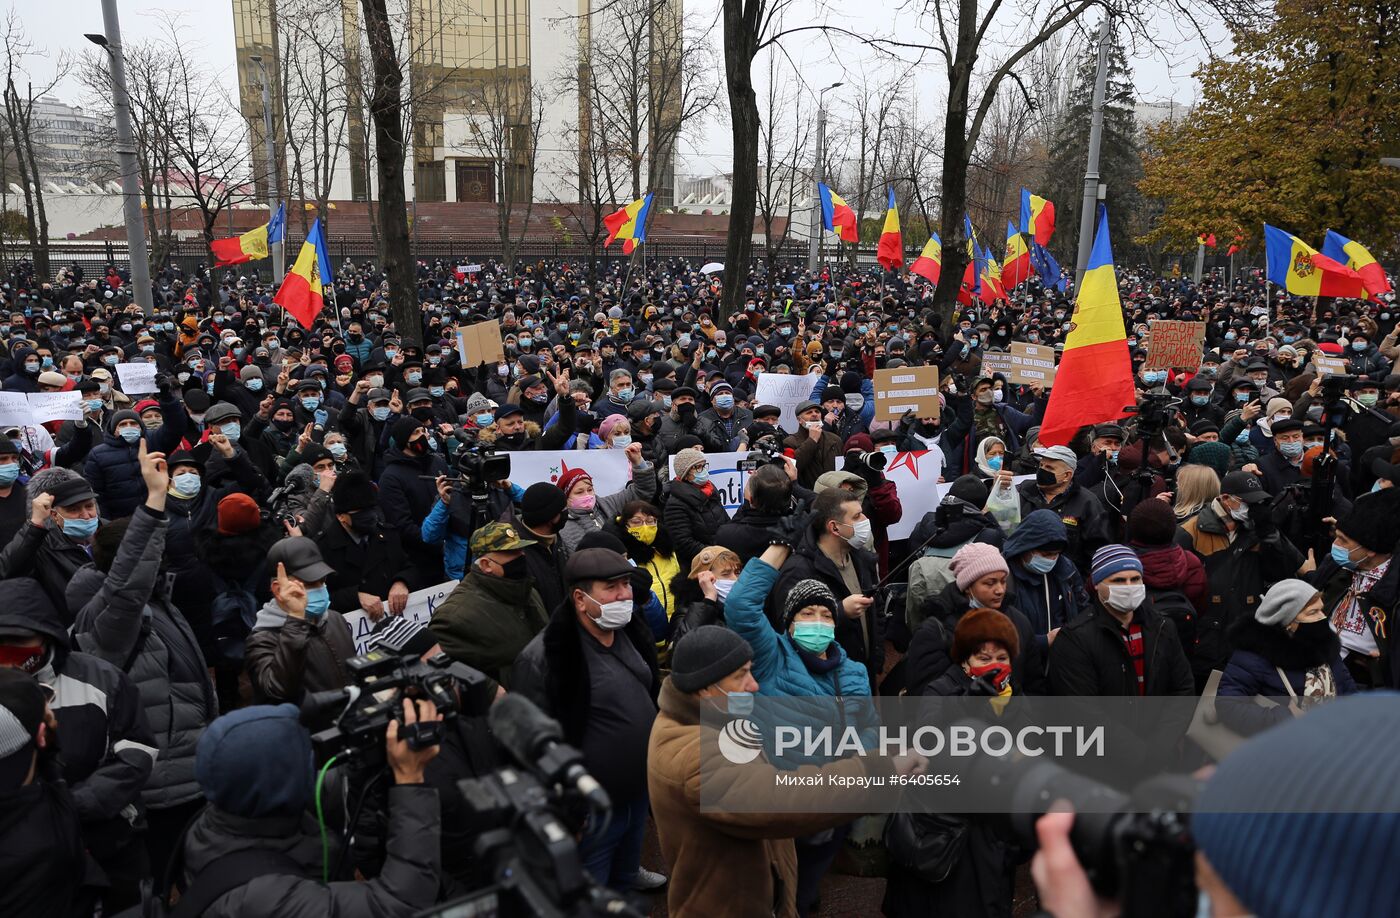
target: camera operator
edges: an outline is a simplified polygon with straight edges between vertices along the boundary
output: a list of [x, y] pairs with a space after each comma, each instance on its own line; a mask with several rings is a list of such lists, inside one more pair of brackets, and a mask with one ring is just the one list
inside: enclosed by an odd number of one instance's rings
[[[184, 840], [184, 899], [210, 900], [201, 914], [213, 918], [305, 915], [377, 918], [412, 915], [436, 901], [440, 883], [440, 817], [437, 791], [423, 783], [427, 764], [439, 753], [437, 745], [414, 751], [400, 736], [399, 720], [389, 720], [384, 747], [395, 786], [389, 791], [387, 856], [380, 874], [372, 880], [324, 883], [317, 880], [326, 871], [317, 822], [307, 809], [313, 804], [315, 777], [310, 736], [298, 721], [297, 708], [285, 705], [248, 707], [214, 721], [199, 740], [195, 766], [197, 781], [209, 804], [191, 825]], [[431, 701], [403, 700], [403, 726], [442, 719]]]
[[770, 530], [778, 527], [784, 516], [802, 512], [816, 495], [795, 483], [796, 467], [791, 461], [782, 458], [758, 468], [747, 476], [744, 487], [744, 502], [730, 521], [720, 526], [716, 532], [715, 543], [731, 550], [741, 558], [741, 565], [763, 553], [769, 543]]

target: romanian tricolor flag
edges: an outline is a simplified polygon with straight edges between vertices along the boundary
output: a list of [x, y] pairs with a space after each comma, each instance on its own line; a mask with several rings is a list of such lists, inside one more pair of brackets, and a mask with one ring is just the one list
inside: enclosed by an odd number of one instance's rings
[[283, 241], [285, 222], [285, 204], [282, 203], [269, 222], [237, 237], [214, 240], [211, 244], [211, 251], [215, 257], [215, 267], [229, 266], [269, 257], [269, 245]]
[[819, 183], [818, 188], [821, 208], [822, 226], [825, 231], [835, 233], [840, 240], [853, 243], [858, 242], [859, 236], [855, 213], [843, 199], [823, 183]]
[[1326, 234], [1322, 254], [1357, 272], [1361, 277], [1367, 292], [1374, 298], [1391, 291], [1392, 287], [1382, 267], [1362, 244], [1329, 229]]
[[324, 286], [333, 282], [333, 274], [319, 218], [310, 229], [293, 266], [286, 276], [274, 299], [274, 303], [280, 306], [305, 328], [311, 329], [324, 304]]
[[1199, 234], [1197, 238], [1198, 244], [1199, 245], [1209, 248], [1216, 248], [1216, 236], [1211, 232], [1210, 234]]
[[1032, 193], [1023, 186], [1021, 195], [1020, 232], [1032, 235], [1036, 243], [1043, 246], [1049, 242], [1055, 228], [1055, 209], [1053, 203]]
[[1124, 409], [1136, 401], [1131, 360], [1127, 344], [1107, 222], [1106, 208], [1100, 206], [1098, 226], [1090, 258], [1079, 289], [1068, 336], [1039, 434], [1042, 445], [1066, 445], [1081, 427], [1124, 417]]
[[911, 272], [924, 278], [936, 285], [940, 277], [942, 254], [941, 242], [937, 234], [933, 233], [927, 241], [919, 256], [910, 267]]
[[1002, 279], [1002, 269], [989, 248], [982, 250], [982, 298], [984, 302], [992, 303], [998, 300], [1006, 300], [1007, 296]]
[[1227, 256], [1232, 256], [1242, 249], [1245, 238], [1243, 235], [1238, 234], [1233, 237], [1231, 245], [1227, 249]]
[[1292, 294], [1308, 296], [1347, 297], [1362, 298], [1366, 296], [1365, 284], [1360, 274], [1336, 260], [1320, 253], [1292, 234], [1265, 224], [1264, 228], [1267, 279]]
[[904, 265], [903, 245], [898, 213], [894, 194], [892, 187], [887, 189], [887, 212], [877, 248], [877, 260], [887, 270], [894, 270]]
[[1024, 237], [1012, 222], [1008, 220], [1005, 258], [1001, 272], [1001, 279], [1004, 285], [1014, 288], [1028, 280], [1032, 273], [1032, 268], [1029, 248]]
[[635, 249], [636, 245], [644, 243], [646, 238], [646, 224], [653, 197], [653, 193], [648, 193], [644, 198], [636, 200], [603, 218], [609, 234], [605, 243], [605, 249], [620, 237], [623, 241], [623, 252], [628, 255]]

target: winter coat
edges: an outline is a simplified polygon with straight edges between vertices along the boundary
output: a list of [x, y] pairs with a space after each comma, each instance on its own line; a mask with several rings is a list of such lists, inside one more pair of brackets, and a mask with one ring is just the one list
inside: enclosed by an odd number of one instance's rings
[[149, 726], [156, 736], [160, 751], [142, 796], [147, 808], [167, 808], [197, 799], [202, 795], [194, 775], [195, 746], [204, 728], [218, 716], [217, 701], [204, 658], [192, 628], [168, 597], [165, 577], [159, 572], [168, 522], [164, 513], [141, 506], [134, 515], [106, 574], [89, 564], [77, 572], [67, 589], [68, 606], [77, 610], [73, 630], [78, 648], [122, 668], [136, 682]]
[[909, 564], [906, 598], [906, 622], [911, 635], [923, 621], [925, 602], [942, 591], [954, 578], [950, 569], [951, 557], [967, 543], [978, 542], [1000, 547], [1005, 539], [1005, 533], [990, 515], [965, 508], [941, 507], [926, 514], [915, 527], [909, 539], [911, 547], [923, 546], [923, 556]]
[[61, 529], [51, 521], [44, 526], [35, 526], [28, 522], [24, 523], [6, 547], [0, 551], [0, 578], [31, 576], [37, 579], [58, 611], [65, 624], [70, 626], [77, 611], [69, 606], [66, 592], [76, 573], [91, 562], [87, 549], [64, 534]]
[[526, 645], [545, 627], [549, 615], [531, 579], [513, 580], [486, 575], [473, 567], [434, 612], [430, 627], [445, 652], [454, 659], [476, 668], [509, 688], [510, 668]]
[[[1282, 627], [1262, 624], [1250, 617], [1232, 628], [1230, 635], [1234, 650], [1222, 675], [1218, 691], [1219, 696], [1251, 699], [1255, 696], [1264, 696], [1277, 702], [1279, 706], [1270, 708], [1237, 702], [1219, 706], [1222, 721], [1241, 734], [1248, 736], [1293, 719], [1286, 702], [1290, 695], [1304, 698], [1308, 671], [1324, 666], [1330, 667], [1337, 697], [1353, 694], [1358, 690], [1340, 655], [1340, 642], [1333, 633], [1330, 641], [1322, 645], [1308, 645], [1297, 641]], [[1288, 678], [1288, 687], [1284, 685], [1279, 670]]]
[[798, 433], [784, 438], [783, 447], [793, 450], [799, 484], [806, 488], [813, 488], [818, 477], [827, 472], [835, 470], [835, 459], [842, 454], [843, 439], [826, 429], [815, 441], [804, 428]]
[[0, 884], [0, 914], [30, 918], [72, 918], [83, 913], [77, 907], [86, 865], [84, 846], [77, 809], [67, 786], [56, 777], [37, 779], [27, 785], [0, 792], [0, 876], [6, 880]]
[[871, 684], [865, 666], [849, 658], [838, 642], [833, 642], [826, 653], [842, 660], [830, 673], [814, 673], [808, 668], [796, 646], [787, 634], [776, 631], [764, 613], [765, 600], [779, 578], [781, 572], [757, 557], [747, 563], [723, 605], [724, 620], [728, 627], [748, 641], [753, 650], [753, 674], [759, 685], [758, 695], [794, 697], [831, 696], [843, 697], [871, 695]]
[[[572, 602], [565, 602], [554, 610], [543, 630], [534, 636], [515, 660], [510, 672], [510, 690], [524, 694], [561, 723], [566, 742], [580, 747], [590, 716], [590, 677], [582, 641], [586, 639]], [[614, 640], [629, 640], [652, 674], [650, 693], [654, 700], [660, 689], [661, 681], [653, 634], [642, 616], [634, 613], [628, 624], [614, 633]]]
[[69, 785], [83, 828], [83, 843], [101, 864], [121, 850], [133, 837], [141, 790], [149, 778], [158, 752], [156, 740], [150, 731], [135, 683], [117, 667], [97, 657], [70, 650], [69, 632], [38, 582], [24, 577], [5, 581], [6, 602], [0, 609], [0, 628], [14, 628], [43, 634], [51, 652], [34, 677], [55, 691], [50, 706], [62, 723], [62, 775]]
[[557, 536], [551, 541], [546, 541], [527, 527], [519, 517], [516, 509], [512, 506], [499, 517], [501, 521], [512, 524], [527, 538], [533, 540], [535, 544], [523, 549], [530, 575], [547, 614], [559, 606], [567, 595], [563, 579], [563, 569], [571, 552]]
[[[678, 452], [673, 444], [682, 436], [691, 435], [699, 436], [699, 415], [692, 415], [688, 424], [675, 419], [670, 412], [665, 412], [660, 418], [656, 439], [659, 451], [668, 456]], [[713, 450], [721, 452], [728, 451], [727, 448], [723, 450]], [[706, 445], [706, 450], [710, 452], [710, 447]]]
[[438, 498], [434, 476], [448, 474], [446, 463], [438, 456], [411, 457], [398, 450], [389, 457], [378, 481], [380, 506], [386, 526], [398, 532], [401, 545], [413, 569], [414, 581], [409, 585], [416, 590], [440, 584], [445, 577], [442, 550], [423, 541], [421, 526]]
[[670, 495], [663, 509], [663, 522], [670, 534], [676, 557], [682, 568], [688, 570], [693, 558], [706, 547], [714, 544], [720, 527], [728, 523], [730, 518], [723, 505], [720, 492], [715, 488], [708, 494], [700, 487], [688, 481], [671, 481]]
[[736, 405], [731, 411], [729, 420], [732, 424], [733, 434], [726, 432], [723, 422], [713, 407], [699, 414], [694, 432], [703, 442], [705, 453], [720, 453], [733, 451], [740, 431], [753, 424], [753, 415], [750, 410]]
[[438, 793], [425, 785], [402, 785], [388, 789], [387, 858], [375, 879], [321, 884], [322, 850], [317, 823], [312, 816], [248, 818], [235, 816], [210, 805], [196, 819], [185, 839], [184, 860], [186, 881], [226, 854], [254, 848], [279, 852], [301, 867], [298, 875], [274, 873], [261, 876], [221, 896], [203, 913], [208, 918], [322, 918], [331, 914], [340, 918], [410, 918], [436, 901], [441, 875], [440, 841], [441, 821]]
[[[853, 619], [840, 612], [841, 605], [851, 592], [835, 563], [820, 550], [815, 534], [808, 526], [799, 544], [783, 565], [769, 608], [774, 622], [778, 619], [783, 599], [797, 582], [806, 579], [818, 579], [833, 592], [837, 603], [836, 639], [852, 660], [863, 664], [873, 685], [882, 673], [885, 658], [884, 641], [884, 618], [879, 612], [878, 604], [872, 604], [861, 617]], [[849, 552], [849, 561], [854, 567], [856, 578], [863, 591], [872, 590], [878, 581], [876, 556], [870, 552], [852, 548]]]
[[641, 464], [631, 467], [632, 479], [623, 489], [612, 494], [596, 496], [594, 507], [587, 511], [579, 511], [568, 508], [564, 511], [566, 522], [558, 537], [569, 553], [575, 551], [580, 540], [587, 534], [603, 529], [620, 513], [623, 506], [634, 499], [655, 503], [657, 482], [653, 466], [644, 460]]
[[1143, 579], [1149, 590], [1175, 590], [1184, 594], [1196, 611], [1198, 618], [1209, 609], [1209, 593], [1204, 565], [1199, 557], [1175, 544], [1167, 546], [1147, 546], [1136, 543], [1129, 543], [1143, 565]]
[[1025, 481], [1016, 488], [1021, 500], [1023, 519], [1036, 509], [1050, 509], [1058, 515], [1065, 526], [1068, 538], [1065, 552], [1083, 575], [1087, 573], [1092, 556], [1095, 551], [1112, 540], [1113, 523], [1110, 511], [1090, 492], [1071, 482], [1067, 489], [1048, 502], [1035, 481]]
[[[647, 755], [647, 785], [662, 855], [672, 869], [667, 892], [668, 914], [676, 918], [796, 918], [797, 859], [793, 839], [850, 822], [850, 814], [823, 814], [807, 812], [754, 813], [718, 808], [700, 808], [702, 730], [698, 697], [678, 691], [668, 679], [660, 690], [660, 712], [652, 728]], [[771, 795], [778, 771], [761, 757], [732, 773], [733, 782], [744, 782], [735, 792]], [[852, 757], [820, 769], [823, 774], [853, 778], [870, 774], [884, 762], [874, 757]], [[795, 774], [817, 774], [813, 766], [802, 766]]]
[[[147, 491], [140, 469], [138, 455], [140, 442], [129, 444], [110, 429], [112, 418], [108, 418], [109, 427], [102, 442], [90, 450], [83, 466], [83, 474], [96, 493], [102, 518], [115, 519], [128, 516], [144, 501]], [[141, 429], [148, 451], [169, 453], [179, 446], [183, 435], [185, 412], [183, 405], [171, 396], [165, 396], [159, 401], [165, 424], [154, 430]]]
[[346, 612], [360, 608], [359, 593], [368, 593], [385, 600], [395, 582], [409, 583], [412, 571], [396, 530], [377, 525], [372, 533], [360, 540], [345, 530], [338, 519], [332, 518], [315, 539], [323, 560], [335, 570], [326, 579], [332, 608]]
[[[905, 660], [908, 694], [923, 694], [929, 686], [953, 666], [952, 652], [953, 636], [958, 622], [971, 607], [968, 597], [952, 582], [925, 604], [924, 621], [913, 634]], [[1045, 668], [1044, 656], [1029, 619], [1004, 597], [1000, 612], [1011, 620], [1018, 633], [1018, 654], [1013, 661], [1013, 691], [1019, 695], [1043, 694], [1045, 690]]]
[[248, 635], [245, 646], [245, 662], [257, 704], [299, 703], [305, 694], [342, 688], [351, 682], [344, 662], [356, 655], [348, 624], [337, 610], [331, 609], [316, 621], [290, 617], [273, 598], [259, 610], [252, 632]]
[[[1137, 697], [1138, 693], [1135, 668], [1125, 645], [1121, 626], [1095, 597], [1090, 607], [1062, 629], [1050, 649], [1049, 673], [1052, 692], [1057, 695]], [[1145, 677], [1143, 694], [1147, 696], [1189, 696], [1196, 693], [1187, 661], [1171, 621], [1156, 613], [1148, 600], [1136, 610], [1136, 620], [1143, 628]]]
[[1043, 660], [1048, 652], [1048, 633], [1076, 618], [1090, 603], [1082, 575], [1063, 552], [1049, 573], [1041, 575], [1026, 567], [1023, 556], [1034, 550], [1061, 549], [1066, 544], [1067, 535], [1065, 526], [1053, 511], [1037, 510], [1026, 516], [1019, 527], [1007, 539], [1003, 551], [1011, 573], [1008, 583], [1008, 594], [1014, 605], [1030, 620]]

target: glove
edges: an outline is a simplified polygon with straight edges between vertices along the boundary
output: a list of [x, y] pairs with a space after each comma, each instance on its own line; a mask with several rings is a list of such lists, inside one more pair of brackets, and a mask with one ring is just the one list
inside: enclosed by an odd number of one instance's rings
[[166, 396], [170, 395], [171, 385], [171, 380], [169, 376], [163, 373], [158, 373], [155, 378], [155, 383], [157, 388], [157, 392], [161, 395]]

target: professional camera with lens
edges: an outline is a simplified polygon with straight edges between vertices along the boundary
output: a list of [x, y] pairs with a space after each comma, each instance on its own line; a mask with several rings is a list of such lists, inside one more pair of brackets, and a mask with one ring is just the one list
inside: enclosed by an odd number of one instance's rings
[[779, 467], [784, 467], [786, 461], [781, 443], [776, 436], [767, 435], [760, 438], [751, 446], [747, 457], [738, 461], [737, 468], [741, 471], [752, 472], [765, 465], [775, 465]]
[[315, 720], [324, 712], [342, 708], [332, 725], [312, 735], [313, 748], [319, 764], [335, 758], [368, 768], [384, 764], [384, 735], [390, 719], [400, 720], [400, 734], [411, 748], [422, 749], [441, 742], [441, 722], [402, 724], [404, 698], [431, 700], [446, 722], [457, 717], [459, 692], [480, 688], [489, 681], [484, 674], [441, 653], [424, 662], [414, 655], [401, 656], [378, 650], [347, 660], [351, 683], [349, 687], [310, 695], [301, 705], [303, 720]]
[[461, 482], [471, 493], [484, 492], [489, 483], [509, 479], [511, 471], [511, 461], [508, 453], [498, 454], [492, 445], [480, 444], [474, 448], [459, 453], [456, 463]]

